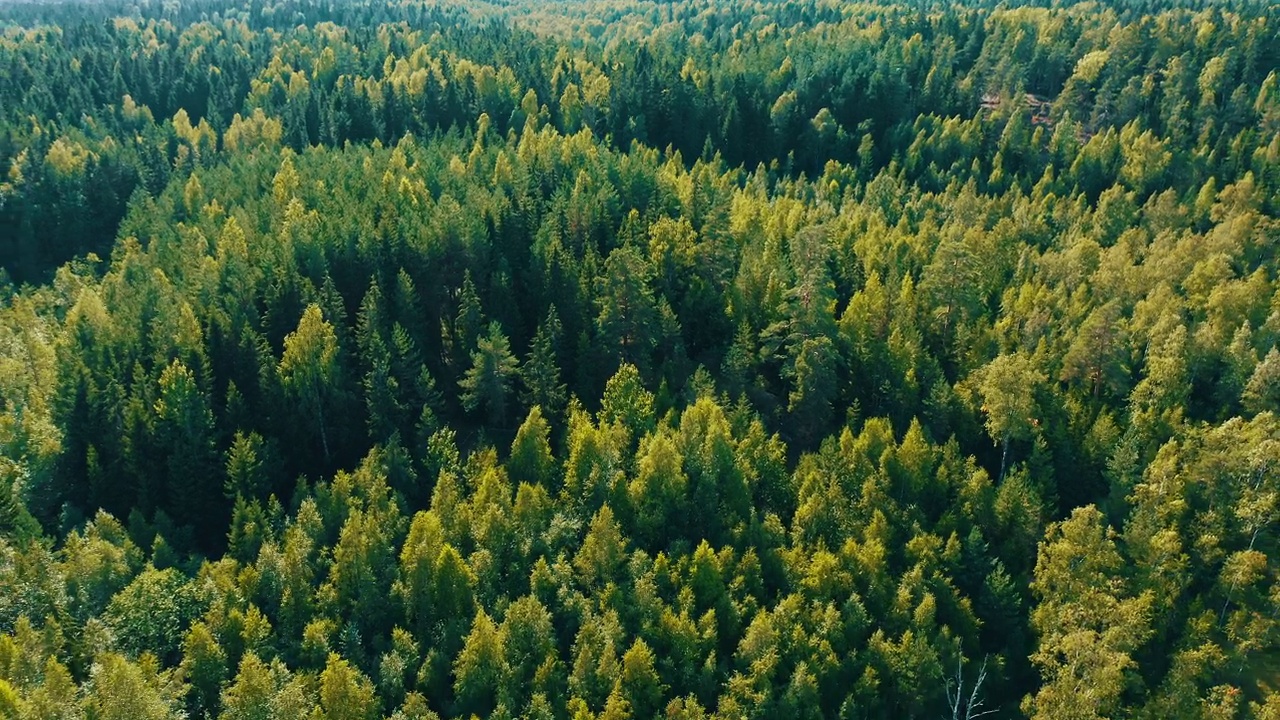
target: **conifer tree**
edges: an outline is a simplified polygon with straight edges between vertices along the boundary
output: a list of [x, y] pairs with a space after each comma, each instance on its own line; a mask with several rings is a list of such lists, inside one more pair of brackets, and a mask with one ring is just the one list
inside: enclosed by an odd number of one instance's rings
[[471, 366], [459, 383], [462, 390], [462, 405], [470, 412], [483, 411], [489, 424], [496, 427], [501, 427], [507, 418], [509, 397], [513, 380], [519, 365], [511, 352], [508, 340], [497, 321], [489, 324], [488, 334], [477, 341], [476, 348], [471, 357]]

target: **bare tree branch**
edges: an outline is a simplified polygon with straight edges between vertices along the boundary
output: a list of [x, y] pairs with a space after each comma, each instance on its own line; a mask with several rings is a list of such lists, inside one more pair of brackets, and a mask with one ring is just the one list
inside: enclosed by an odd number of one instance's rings
[[966, 698], [964, 689], [965, 685], [963, 667], [965, 658], [961, 654], [957, 659], [957, 663], [954, 677], [946, 678], [944, 688], [951, 720], [972, 720], [997, 713], [997, 709], [984, 709], [985, 699], [980, 694], [987, 678], [987, 666], [989, 658], [985, 656]]

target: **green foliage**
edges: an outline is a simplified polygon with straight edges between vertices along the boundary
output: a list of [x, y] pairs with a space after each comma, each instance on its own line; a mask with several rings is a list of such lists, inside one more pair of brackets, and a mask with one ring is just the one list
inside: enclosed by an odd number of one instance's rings
[[374, 720], [377, 715], [377, 704], [372, 683], [345, 660], [334, 654], [330, 654], [319, 680], [320, 718], [327, 720]]
[[135, 663], [118, 654], [108, 653], [95, 658], [85, 690], [85, 707], [87, 716], [103, 720], [170, 720], [181, 715], [180, 698], [185, 689], [179, 678], [169, 671], [160, 671], [153, 656], [144, 655]]
[[601, 423], [617, 424], [626, 429], [632, 438], [638, 438], [653, 429], [655, 423], [654, 408], [654, 396], [644, 388], [638, 369], [633, 365], [624, 363], [606, 384], [601, 400], [599, 419]]
[[489, 323], [488, 334], [476, 340], [476, 350], [471, 353], [471, 365], [458, 384], [462, 390], [461, 400], [464, 408], [470, 412], [484, 411], [490, 425], [500, 426], [505, 422], [512, 383], [518, 368], [518, 363], [510, 350], [509, 342], [498, 322]]
[[1025, 438], [1039, 423], [1035, 398], [1036, 389], [1045, 379], [1029, 358], [1021, 354], [999, 355], [981, 370], [978, 390], [982, 403], [982, 411], [985, 416], [985, 426], [992, 439], [1003, 446], [1000, 474], [1002, 480], [1007, 462], [1007, 453], [1010, 440]]
[[[1046, 681], [1029, 705], [1033, 718], [1070, 717], [1086, 718], [1111, 716], [1117, 708], [1134, 665], [1132, 653], [1140, 647], [1150, 632], [1150, 609], [1153, 599], [1150, 592], [1134, 597], [1127, 592], [1120, 574], [1123, 562], [1099, 511], [1091, 506], [1077, 509], [1066, 522], [1049, 526], [1035, 569], [1035, 578], [1031, 587], [1041, 601], [1032, 614], [1032, 624], [1041, 638], [1033, 660], [1040, 668]], [[1091, 689], [1085, 697], [1078, 691], [1082, 683]]]
[[599, 277], [596, 321], [602, 348], [609, 353], [608, 357], [620, 363], [629, 363], [645, 369], [650, 365], [650, 353], [657, 341], [659, 317], [656, 303], [650, 284], [651, 269], [637, 250], [628, 244], [612, 251], [605, 262], [604, 273]]
[[291, 674], [278, 659], [269, 665], [260, 660], [256, 654], [248, 653], [241, 660], [235, 679], [223, 690], [222, 701], [223, 711], [220, 717], [232, 720], [275, 720], [290, 717], [303, 717], [309, 715], [316, 705], [314, 681], [308, 682]]
[[669, 432], [661, 432], [648, 436], [642, 443], [638, 456], [636, 477], [628, 487], [629, 498], [636, 517], [636, 535], [648, 548], [661, 548], [670, 540], [682, 536], [687, 520], [688, 478], [682, 466], [682, 458], [675, 440]]
[[248, 499], [261, 497], [270, 486], [271, 479], [267, 476], [267, 450], [262, 436], [255, 432], [247, 433], [237, 432], [227, 452], [226, 467], [226, 494], [233, 498], [238, 496]]
[[550, 486], [556, 469], [549, 441], [550, 428], [542, 413], [541, 407], [534, 404], [525, 420], [517, 431], [506, 466], [513, 482]]
[[1280, 412], [1280, 351], [1273, 347], [1257, 366], [1243, 391], [1242, 400], [1245, 408], [1251, 412]]
[[459, 714], [463, 716], [475, 715], [489, 717], [498, 705], [508, 672], [502, 638], [491, 618], [481, 610], [477, 614], [454, 666], [455, 683], [454, 688]]
[[284, 338], [284, 350], [278, 369], [281, 385], [304, 413], [313, 416], [326, 460], [330, 453], [324, 410], [336, 384], [338, 368], [337, 339], [333, 326], [326, 322], [319, 306], [313, 303], [305, 308], [296, 330]]
[[213, 715], [217, 714], [220, 693], [222, 685], [227, 679], [228, 671], [226, 654], [207, 626], [201, 622], [197, 622], [192, 625], [183, 642], [183, 652], [182, 669], [191, 687], [189, 704], [197, 714]]
[[135, 656], [148, 652], [171, 664], [181, 656], [181, 647], [189, 624], [199, 614], [201, 602], [197, 588], [172, 567], [161, 571], [149, 566], [136, 576], [133, 581], [112, 597], [104, 613], [104, 619], [115, 634], [120, 648]]
[[557, 355], [562, 328], [553, 304], [544, 323], [540, 324], [530, 344], [529, 350], [520, 372], [520, 377], [525, 389], [522, 398], [526, 406], [544, 408], [543, 412], [553, 419], [560, 418], [566, 401], [566, 388], [561, 379], [561, 372]]
[[234, 0], [129, 5], [0, 4], [0, 514], [0, 716], [24, 718], [447, 718], [964, 717], [1276, 717], [1280, 296], [1274, 238], [1280, 225], [1280, 104], [1276, 6], [1258, 1], [1011, 5], [793, 2], [362, 3], [253, 5]]

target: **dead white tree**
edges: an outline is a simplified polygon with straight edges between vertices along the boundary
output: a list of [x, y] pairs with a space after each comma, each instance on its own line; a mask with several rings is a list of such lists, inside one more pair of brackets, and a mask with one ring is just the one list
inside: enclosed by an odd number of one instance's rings
[[971, 720], [996, 713], [997, 709], [984, 709], [985, 700], [980, 694], [987, 675], [987, 660], [985, 656], [971, 687], [966, 694], [963, 669], [964, 659], [961, 654], [957, 659], [957, 664], [954, 677], [946, 679], [945, 688], [948, 706], [950, 713], [949, 720]]

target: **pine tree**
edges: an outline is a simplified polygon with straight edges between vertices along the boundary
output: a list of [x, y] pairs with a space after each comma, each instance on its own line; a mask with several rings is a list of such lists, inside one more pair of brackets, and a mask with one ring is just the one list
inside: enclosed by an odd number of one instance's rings
[[561, 373], [558, 359], [558, 350], [562, 329], [556, 309], [552, 306], [544, 322], [540, 324], [530, 344], [530, 348], [520, 373], [523, 390], [521, 400], [529, 407], [539, 406], [546, 417], [554, 422], [562, 418], [567, 395], [566, 386], [561, 380]]
[[478, 340], [476, 350], [472, 354], [471, 366], [459, 383], [462, 390], [462, 404], [468, 412], [484, 411], [491, 426], [500, 427], [506, 421], [511, 386], [518, 369], [518, 364], [510, 349], [508, 340], [497, 321], [489, 325], [488, 334]]
[[154, 405], [155, 423], [165, 469], [164, 487], [169, 497], [169, 504], [180, 521], [210, 532], [217, 486], [221, 485], [214, 446], [214, 418], [207, 398], [198, 385], [194, 375], [180, 360], [174, 360], [162, 373], [159, 382], [159, 396]]
[[622, 246], [611, 252], [605, 263], [604, 273], [598, 280], [597, 316], [596, 321], [602, 347], [619, 363], [631, 363], [644, 370], [648, 370], [651, 350], [656, 346], [660, 331], [658, 309], [650, 283], [652, 271], [645, 259], [632, 246]]
[[458, 365], [464, 365], [466, 360], [477, 349], [481, 334], [485, 328], [486, 320], [480, 299], [473, 281], [470, 270], [466, 270], [461, 288], [458, 294], [458, 312], [453, 324], [452, 332], [454, 356]]
[[267, 461], [268, 449], [262, 436], [252, 431], [246, 434], [238, 429], [227, 452], [225, 494], [229, 498], [242, 497], [246, 499], [262, 498], [271, 487]]

